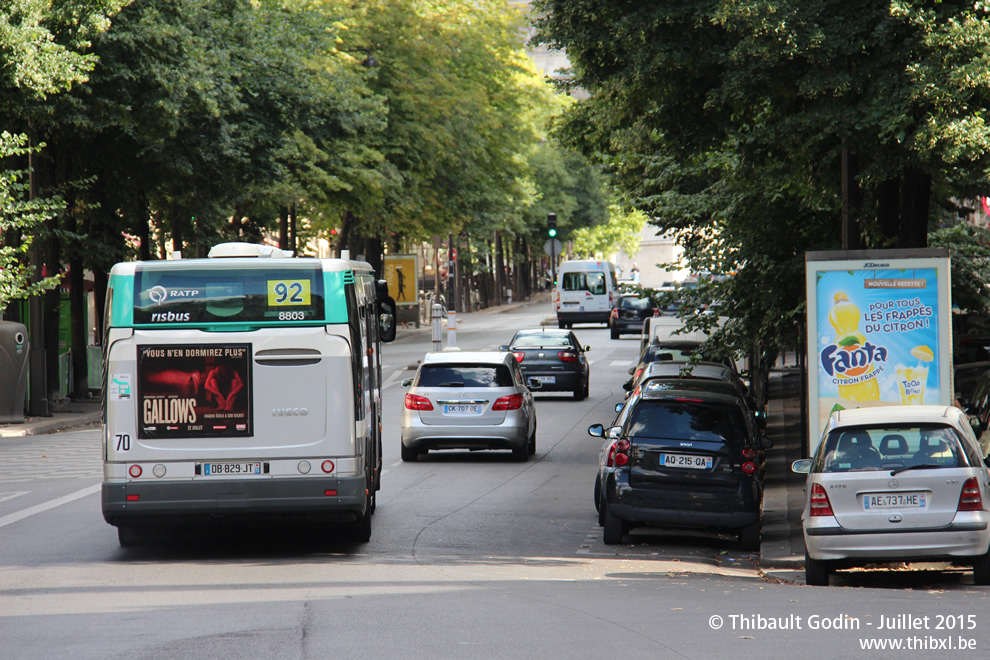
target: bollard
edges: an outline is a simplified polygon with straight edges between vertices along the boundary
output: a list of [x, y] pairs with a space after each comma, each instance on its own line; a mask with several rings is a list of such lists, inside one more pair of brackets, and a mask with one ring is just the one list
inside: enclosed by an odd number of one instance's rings
[[448, 322], [447, 326], [448, 332], [448, 337], [447, 344], [448, 348], [455, 347], [455, 349], [457, 345], [456, 312], [452, 310], [448, 312]]
[[441, 328], [442, 308], [440, 304], [433, 304], [431, 316], [432, 322], [432, 332], [433, 352], [440, 352], [441, 348]]

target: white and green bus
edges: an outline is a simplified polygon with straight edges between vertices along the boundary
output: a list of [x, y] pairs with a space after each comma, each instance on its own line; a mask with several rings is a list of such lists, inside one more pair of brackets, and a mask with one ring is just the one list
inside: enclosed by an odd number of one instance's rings
[[111, 270], [107, 297], [104, 349], [104, 398], [102, 511], [106, 522], [117, 527], [121, 546], [135, 545], [149, 530], [202, 523], [274, 520], [341, 524], [359, 540], [368, 541], [382, 472], [381, 421], [381, 344], [395, 338], [395, 303], [368, 263], [339, 259], [292, 258], [276, 248], [244, 243], [224, 243], [213, 248], [208, 259], [119, 263]]

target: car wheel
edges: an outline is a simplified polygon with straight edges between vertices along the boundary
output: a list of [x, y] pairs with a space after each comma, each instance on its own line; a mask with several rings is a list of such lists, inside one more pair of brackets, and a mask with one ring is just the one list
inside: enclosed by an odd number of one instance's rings
[[373, 496], [369, 495], [366, 511], [357, 521], [351, 529], [351, 536], [354, 541], [360, 543], [366, 543], [370, 541], [372, 529], [373, 500]]
[[601, 510], [600, 500], [601, 494], [601, 478], [600, 474], [596, 476], [594, 488], [594, 500], [596, 509], [600, 514]]
[[621, 334], [617, 326], [613, 325], [610, 328], [610, 339], [619, 339]]
[[602, 506], [605, 512], [603, 518], [603, 542], [607, 545], [618, 545], [622, 543], [626, 531], [624, 521], [617, 517], [609, 511], [607, 500], [602, 500]]
[[977, 558], [973, 565], [974, 577], [975, 584], [980, 585], [990, 585], [990, 551], [987, 553]]
[[528, 441], [527, 446], [527, 450], [529, 455], [534, 455], [536, 452], [536, 430], [534, 427], [534, 430]]
[[402, 461], [407, 462], [416, 462], [419, 454], [417, 450], [406, 447], [404, 444], [401, 444], [401, 457]]
[[805, 562], [806, 584], [810, 586], [828, 586], [831, 569], [831, 565], [826, 561], [812, 559], [806, 554]]
[[598, 510], [598, 525], [603, 528], [605, 524], [605, 516], [606, 506], [604, 497], [604, 493], [599, 494], [599, 500], [597, 504]]
[[137, 529], [133, 527], [122, 526], [118, 526], [117, 531], [119, 545], [123, 548], [130, 548], [140, 546], [144, 539], [144, 535]]
[[582, 400], [588, 397], [589, 393], [589, 384], [588, 380], [584, 380], [586, 381], [577, 389], [573, 393], [576, 400]]
[[512, 455], [513, 459], [520, 462], [524, 462], [528, 460], [530, 454], [529, 449], [529, 442], [527, 441], [524, 445], [518, 448], [512, 449]]
[[739, 533], [739, 541], [740, 549], [744, 551], [756, 551], [760, 549], [760, 542], [761, 524], [759, 519], [753, 523], [742, 528]]

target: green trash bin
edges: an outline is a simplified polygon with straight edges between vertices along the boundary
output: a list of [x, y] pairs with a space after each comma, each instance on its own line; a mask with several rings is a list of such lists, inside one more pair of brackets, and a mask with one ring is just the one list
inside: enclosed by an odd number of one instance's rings
[[25, 422], [25, 399], [28, 376], [28, 361], [29, 345], [26, 327], [22, 324], [9, 321], [0, 321], [0, 424]]

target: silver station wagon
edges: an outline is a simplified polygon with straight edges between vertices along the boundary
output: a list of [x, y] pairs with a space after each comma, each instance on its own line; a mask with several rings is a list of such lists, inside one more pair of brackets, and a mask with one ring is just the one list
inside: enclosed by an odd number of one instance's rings
[[990, 584], [990, 472], [966, 414], [956, 407], [916, 405], [866, 408], [836, 412], [830, 418], [814, 457], [793, 462], [793, 471], [807, 474], [806, 503], [802, 516], [806, 555], [806, 584], [826, 587], [833, 570], [870, 563], [944, 561], [973, 566], [976, 584]]
[[401, 384], [410, 390], [405, 396], [401, 417], [401, 457], [403, 461], [414, 461], [422, 454], [435, 449], [509, 449], [517, 460], [524, 461], [536, 451], [536, 412], [531, 388], [538, 389], [541, 384], [534, 379], [526, 380], [513, 354], [506, 352], [449, 352], [427, 354], [414, 377]]

